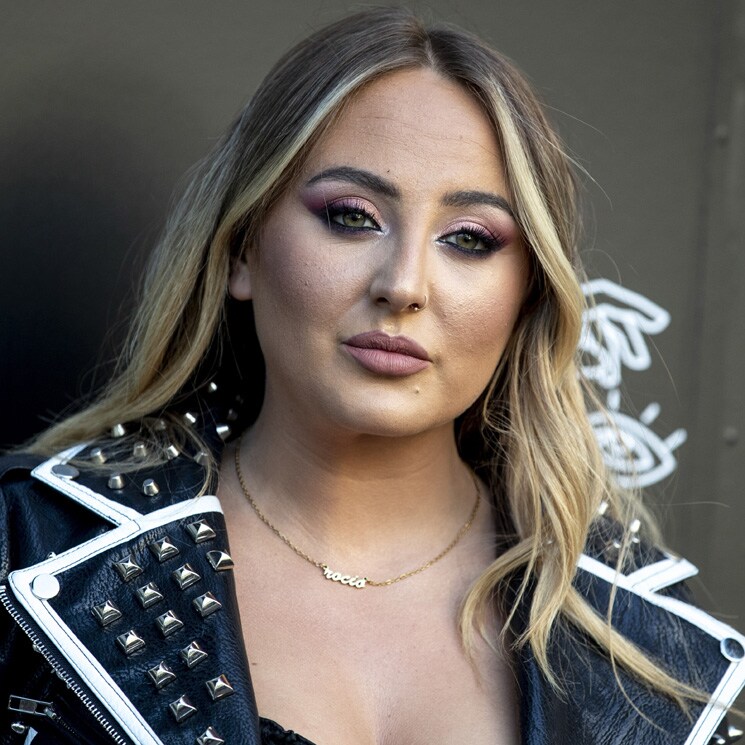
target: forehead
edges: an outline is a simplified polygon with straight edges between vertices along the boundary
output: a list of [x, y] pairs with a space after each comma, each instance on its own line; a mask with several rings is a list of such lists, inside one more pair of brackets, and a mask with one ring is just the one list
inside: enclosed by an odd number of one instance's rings
[[490, 189], [504, 194], [508, 192], [496, 131], [475, 98], [460, 85], [429, 69], [411, 69], [389, 73], [366, 85], [348, 101], [335, 121], [310, 151], [303, 170], [307, 173], [338, 165], [348, 165], [375, 171], [404, 185], [440, 187], [444, 189], [465, 188]]

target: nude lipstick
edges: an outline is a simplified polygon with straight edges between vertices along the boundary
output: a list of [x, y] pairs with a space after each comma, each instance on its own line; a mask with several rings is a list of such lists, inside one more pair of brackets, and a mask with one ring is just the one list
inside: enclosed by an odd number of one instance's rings
[[349, 338], [342, 343], [353, 358], [364, 368], [376, 374], [393, 377], [402, 377], [412, 375], [423, 370], [428, 367], [431, 361], [425, 349], [415, 341], [405, 336], [390, 336], [381, 331], [370, 331]]

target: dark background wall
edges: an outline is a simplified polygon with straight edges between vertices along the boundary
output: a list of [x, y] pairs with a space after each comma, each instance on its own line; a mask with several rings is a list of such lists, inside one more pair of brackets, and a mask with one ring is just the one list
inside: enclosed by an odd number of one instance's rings
[[[585, 254], [591, 276], [606, 278], [643, 296], [671, 314], [668, 327], [643, 337], [651, 356], [646, 369], [622, 368], [626, 394], [619, 402], [611, 385], [608, 400], [662, 439], [682, 429], [688, 434], [667, 443], [671, 474], [651, 485], [647, 497], [663, 517], [671, 545], [702, 569], [701, 603], [741, 628], [745, 627], [744, 455], [745, 397], [743, 390], [745, 218], [745, 2], [738, 0], [519, 1], [439, 0], [420, 7], [424, 13], [475, 29], [520, 63], [548, 101], [553, 118], [589, 177], [584, 177], [587, 233]], [[127, 311], [143, 258], [157, 234], [173, 192], [192, 163], [204, 154], [280, 53], [315, 28], [350, 9], [345, 1], [201, 2], [118, 3], [82, 1], [18, 3], [0, 0], [0, 249], [3, 258], [0, 300], [0, 444], [18, 444], [100, 382], [121, 330], [117, 323]]]

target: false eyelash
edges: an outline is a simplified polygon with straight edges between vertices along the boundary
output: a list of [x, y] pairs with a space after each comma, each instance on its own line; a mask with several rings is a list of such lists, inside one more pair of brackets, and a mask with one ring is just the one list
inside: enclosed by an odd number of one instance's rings
[[[498, 235], [494, 236], [491, 232], [476, 226], [465, 227], [451, 231], [440, 239], [450, 247], [458, 251], [469, 255], [478, 256], [487, 256], [503, 248], [507, 241]], [[443, 239], [451, 236], [455, 236], [466, 233], [480, 240], [486, 248], [480, 249], [468, 249]]]
[[[354, 199], [345, 199], [343, 200], [338, 200], [329, 204], [325, 204], [318, 212], [318, 217], [324, 221], [330, 229], [348, 233], [356, 233], [379, 229], [379, 223], [366, 207], [362, 201]], [[337, 222], [331, 218], [346, 213], [358, 213], [363, 215], [373, 223], [376, 227], [357, 227], [347, 226]]]

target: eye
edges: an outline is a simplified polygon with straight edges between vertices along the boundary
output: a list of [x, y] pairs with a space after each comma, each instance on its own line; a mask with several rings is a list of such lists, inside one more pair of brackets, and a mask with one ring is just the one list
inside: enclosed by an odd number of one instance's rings
[[362, 229], [367, 228], [377, 228], [376, 224], [369, 215], [361, 211], [348, 210], [337, 210], [335, 213], [329, 210], [329, 219], [332, 221], [345, 227]]
[[493, 235], [484, 229], [480, 229], [475, 227], [470, 227], [450, 233], [444, 236], [441, 241], [448, 244], [465, 253], [472, 254], [489, 254], [502, 248], [505, 242], [500, 238]]
[[380, 225], [365, 204], [358, 200], [341, 200], [323, 206], [318, 215], [331, 229], [350, 233], [380, 230]]

